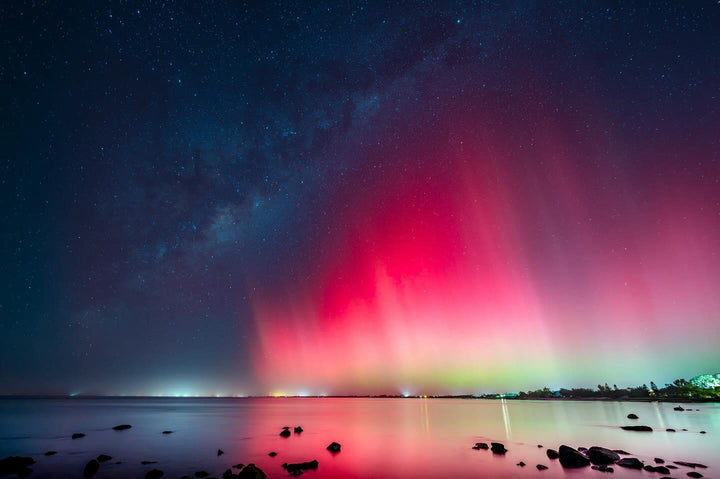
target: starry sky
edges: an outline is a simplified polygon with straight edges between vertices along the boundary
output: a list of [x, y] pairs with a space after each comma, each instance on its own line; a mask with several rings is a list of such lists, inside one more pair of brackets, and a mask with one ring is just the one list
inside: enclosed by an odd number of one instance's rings
[[662, 382], [720, 370], [720, 5], [716, 1], [664, 2], [385, 2], [244, 2], [20, 1], [0, 4], [0, 393], [239, 395], [263, 394], [470, 393], [568, 386]]

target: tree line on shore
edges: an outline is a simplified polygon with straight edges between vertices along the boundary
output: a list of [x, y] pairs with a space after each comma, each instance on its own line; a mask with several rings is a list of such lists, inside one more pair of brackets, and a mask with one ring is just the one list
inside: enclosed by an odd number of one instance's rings
[[547, 387], [532, 391], [520, 391], [515, 398], [520, 399], [540, 399], [573, 398], [579, 399], [590, 398], [668, 400], [684, 400], [705, 401], [720, 400], [720, 387], [709, 389], [699, 387], [684, 379], [677, 379], [672, 383], [659, 388], [652, 380], [649, 387], [645, 384], [636, 387], [620, 388], [616, 385], [610, 386], [606, 383], [597, 385], [597, 389], [579, 388], [552, 390]]

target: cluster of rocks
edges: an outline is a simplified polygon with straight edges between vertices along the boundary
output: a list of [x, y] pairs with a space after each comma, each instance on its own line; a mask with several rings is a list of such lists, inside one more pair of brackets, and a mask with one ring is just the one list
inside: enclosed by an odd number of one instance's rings
[[[630, 455], [627, 451], [619, 449], [613, 450], [598, 446], [593, 446], [589, 448], [581, 447], [576, 449], [566, 445], [562, 445], [556, 450], [550, 448], [546, 449], [546, 455], [551, 460], [558, 460], [563, 468], [582, 468], [590, 466], [594, 470], [609, 473], [614, 473], [614, 466], [663, 474], [670, 474], [671, 470], [678, 469], [678, 465], [694, 469], [698, 468], [703, 469], [708, 467], [704, 464], [682, 461], [675, 461], [671, 464], [665, 464], [665, 459], [654, 457], [654, 465], [647, 464], [635, 457], [627, 457], [621, 458], [621, 455]], [[508, 451], [502, 443], [491, 442], [491, 448], [485, 442], [478, 442], [471, 447], [476, 450], [484, 450], [491, 449], [494, 454], [504, 454]], [[696, 471], [689, 471], [686, 476], [694, 478], [703, 478], [702, 474]], [[537, 471], [547, 470], [548, 466], [541, 464], [536, 464]], [[516, 466], [523, 467], [527, 465], [521, 460]], [[542, 448], [542, 444], [537, 447]]]

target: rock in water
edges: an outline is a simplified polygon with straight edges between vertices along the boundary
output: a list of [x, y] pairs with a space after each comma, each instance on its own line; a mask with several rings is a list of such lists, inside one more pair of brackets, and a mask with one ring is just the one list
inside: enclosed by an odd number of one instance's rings
[[301, 426], [297, 426], [294, 428], [294, 432], [299, 434], [303, 432], [303, 428]]
[[487, 443], [479, 442], [480, 443], [476, 443], [473, 447], [473, 449], [479, 450], [481, 449], [485, 450], [489, 449], [489, 447]]
[[268, 456], [273, 457], [274, 457], [278, 454], [276, 453], [278, 452], [272, 451], [268, 453]]
[[99, 463], [97, 460], [93, 459], [87, 463], [83, 471], [83, 475], [87, 478], [91, 477], [97, 473], [99, 469]]
[[280, 436], [285, 437], [289, 437], [291, 434], [289, 428], [290, 427], [286, 427], [280, 432]]
[[145, 478], [148, 479], [157, 479], [163, 476], [164, 475], [163, 471], [162, 471], [158, 469], [152, 469], [152, 470], [146, 473]]
[[643, 463], [636, 458], [624, 458], [615, 463], [619, 466], [632, 469], [639, 469], [637, 470], [643, 469]]
[[517, 465], [517, 466], [521, 467], [525, 467], [527, 465], [522, 461], [521, 461], [515, 465]]
[[100, 454], [97, 458], [98, 461], [101, 462], [106, 462], [112, 459], [112, 457], [108, 455], [104, 454]]
[[661, 473], [662, 474], [668, 474], [671, 472], [670, 471], [667, 467], [663, 466], [659, 466], [645, 465], [643, 469], [649, 472]]
[[593, 464], [592, 469], [602, 472], [614, 473], [614, 469], [613, 468], [606, 465], [594, 465]]
[[48, 451], [43, 454], [46, 456], [51, 456], [57, 454], [57, 452], [55, 451]]
[[217, 452], [217, 456], [221, 456], [220, 455], [224, 454], [224, 451], [220, 449], [218, 449]]
[[504, 454], [508, 451], [507, 450], [503, 444], [495, 442], [491, 442], [491, 451], [496, 454]]
[[[236, 476], [239, 479], [267, 479], [267, 475], [258, 467], [251, 463], [242, 469]], [[317, 461], [315, 461], [316, 465], [317, 467]]]
[[19, 476], [23, 476], [28, 474], [33, 471], [28, 468], [36, 462], [31, 457], [11, 456], [7, 457], [7, 458], [0, 460], [0, 474], [4, 475], [7, 474], [16, 474]]
[[639, 418], [636, 414], [632, 413], [631, 413], [627, 415], [628, 420], [629, 419], [634, 419], [632, 420], [639, 419]]
[[693, 471], [687, 473], [687, 476], [693, 478], [702, 478], [703, 476], [701, 473]]
[[559, 452], [553, 449], [547, 449], [546, 452], [547, 457], [550, 459], [557, 459], [559, 456]]
[[561, 445], [559, 449], [559, 457], [561, 465], [566, 468], [572, 468], [585, 467], [590, 465], [589, 459], [577, 450], [565, 445]]
[[165, 430], [167, 431], [163, 431], [162, 434], [171, 434], [174, 432], [171, 430]]
[[656, 457], [654, 459], [655, 463], [663, 464], [665, 462], [664, 459]]
[[126, 430], [131, 428], [133, 426], [126, 424], [121, 424], [123, 425], [118, 425], [113, 427], [113, 430], [118, 431]]
[[285, 463], [281, 466], [284, 468], [291, 474], [296, 475], [296, 473], [301, 472], [307, 469], [317, 469], [319, 465], [317, 460], [310, 461], [299, 463]]
[[592, 464], [598, 465], [605, 464], [610, 464], [620, 459], [619, 455], [613, 451], [605, 448], [596, 446], [592, 446], [587, 452], [587, 456]]
[[546, 466], [541, 464], [537, 464], [539, 465], [536, 465], [537, 470], [542, 471], [542, 470], [546, 470], [549, 468]]
[[73, 433], [71, 437], [73, 440], [85, 437], [85, 434], [83, 433]]
[[194, 476], [200, 478], [204, 478], [209, 476], [209, 473], [205, 471], [199, 471], [195, 472]]
[[622, 429], [628, 431], [648, 432], [652, 432], [653, 430], [651, 427], [643, 425], [639, 426], [621, 426]]
[[341, 446], [340, 444], [336, 442], [332, 442], [332, 443], [328, 445], [326, 449], [331, 452], [335, 453], [340, 452], [341, 448]]
[[707, 468], [707, 466], [703, 464], [683, 461], [672, 461], [676, 464], [687, 467], [696, 468]]
[[233, 479], [236, 477], [233, 473], [231, 469], [226, 469], [228, 470], [225, 470], [222, 476], [223, 479]]

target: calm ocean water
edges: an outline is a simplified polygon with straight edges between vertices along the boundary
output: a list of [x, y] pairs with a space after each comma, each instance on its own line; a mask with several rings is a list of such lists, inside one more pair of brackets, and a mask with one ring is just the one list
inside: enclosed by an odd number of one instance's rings
[[[654, 457], [704, 463], [710, 467], [700, 471], [707, 477], [720, 477], [720, 404], [683, 405], [700, 411], [682, 412], [673, 411], [674, 404], [568, 401], [500, 401], [445, 399], [279, 398], [255, 399], [152, 399], [0, 399], [0, 457], [11, 455], [32, 456], [37, 462], [31, 477], [81, 477], [85, 463], [100, 454], [110, 454], [114, 459], [102, 465], [96, 477], [141, 477], [153, 467], [165, 471], [165, 477], [178, 477], [204, 469], [217, 477], [235, 463], [255, 463], [271, 477], [289, 477], [280, 464], [318, 459], [319, 469], [304, 473], [307, 478], [544, 477], [597, 477], [602, 474], [589, 468], [568, 471], [546, 457], [545, 448], [567, 444], [574, 447], [598, 445], [630, 452], [651, 465]], [[504, 457], [470, 449], [476, 441], [503, 442], [509, 451]], [[657, 429], [653, 433], [625, 432], [616, 426], [627, 424], [645, 424]], [[647, 472], [616, 468], [613, 477], [649, 477]], [[304, 433], [286, 438], [278, 436], [283, 426], [303, 426]], [[342, 451], [334, 455], [325, 449], [332, 440], [342, 444]], [[132, 424], [132, 429], [120, 432], [111, 430], [117, 424]], [[672, 477], [685, 477], [689, 469], [681, 467]], [[87, 436], [73, 441], [70, 435], [78, 431]], [[535, 464], [545, 464], [551, 469], [537, 472]], [[625, 418], [630, 412], [641, 417], [635, 422]], [[50, 449], [59, 452], [47, 458], [42, 454]], [[145, 460], [158, 462], [152, 465], [140, 465]], [[678, 433], [665, 432], [665, 428], [676, 428]], [[174, 434], [162, 435], [163, 430], [173, 430]], [[274, 458], [267, 455], [272, 450], [279, 454]], [[523, 460], [528, 467], [515, 466]], [[226, 452], [217, 457], [218, 448]]]

